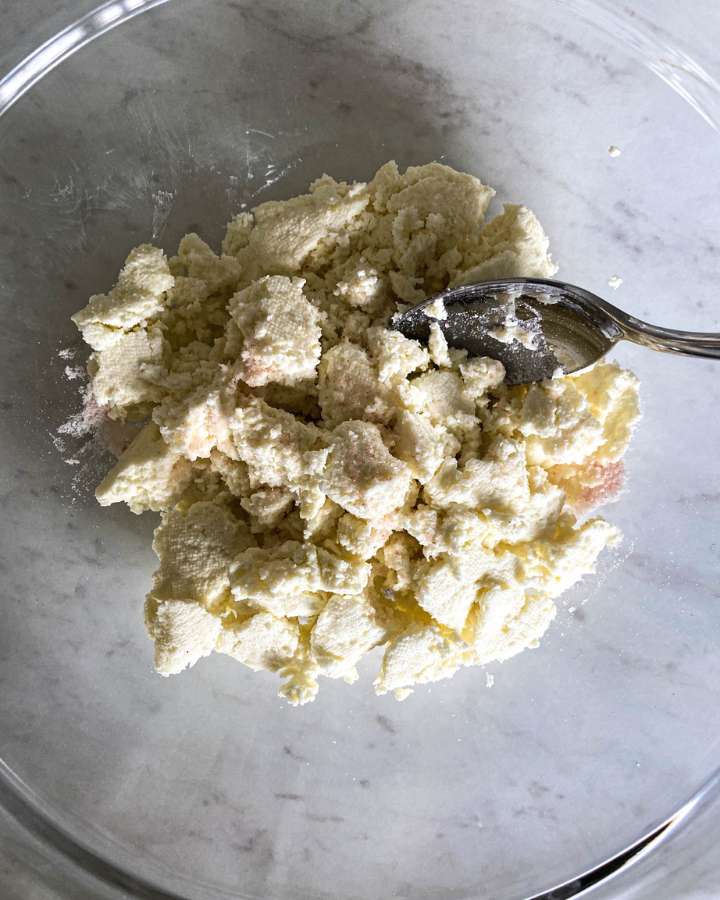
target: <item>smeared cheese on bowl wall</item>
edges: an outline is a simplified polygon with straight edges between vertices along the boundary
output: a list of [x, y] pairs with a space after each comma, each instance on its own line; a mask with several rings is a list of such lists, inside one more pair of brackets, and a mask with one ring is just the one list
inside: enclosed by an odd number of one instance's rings
[[[171, 260], [149, 244], [133, 249], [112, 292], [94, 297], [73, 319], [93, 351], [88, 366], [95, 401], [113, 418], [148, 421], [96, 491], [101, 505], [124, 501], [134, 512], [161, 511], [153, 545], [160, 561], [146, 604], [146, 626], [155, 643], [157, 672], [176, 674], [213, 651], [228, 654], [252, 669], [279, 672], [282, 695], [295, 705], [315, 699], [320, 676], [355, 681], [358, 661], [375, 646], [385, 646], [374, 690], [404, 698], [414, 685], [450, 677], [461, 667], [504, 660], [537, 643], [557, 612], [553, 600], [593, 569], [603, 548], [619, 540], [618, 530], [599, 518], [575, 518], [621, 484], [620, 462], [639, 412], [636, 377], [609, 362], [581, 374], [530, 386], [506, 387], [501, 363], [448, 348], [436, 323], [427, 348], [387, 328], [391, 314], [449, 286], [484, 278], [554, 275], [547, 237], [529, 209], [510, 205], [485, 225], [484, 216], [494, 192], [475, 178], [436, 163], [400, 171], [391, 161], [367, 184], [345, 184], [323, 175], [304, 196], [262, 205], [231, 220], [218, 256], [195, 234], [186, 235]], [[428, 314], [441, 321], [445, 310], [438, 303]]]

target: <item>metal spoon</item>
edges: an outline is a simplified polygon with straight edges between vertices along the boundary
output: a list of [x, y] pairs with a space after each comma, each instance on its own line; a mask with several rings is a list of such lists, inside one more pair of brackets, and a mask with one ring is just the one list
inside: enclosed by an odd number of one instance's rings
[[[649, 324], [626, 313], [585, 289], [562, 282], [530, 278], [513, 278], [460, 286], [446, 291], [394, 317], [391, 326], [407, 337], [427, 342], [432, 322], [437, 321], [450, 347], [467, 350], [470, 356], [487, 356], [500, 360], [506, 368], [506, 382], [510, 384], [528, 383], [547, 379], [558, 373], [571, 374], [598, 362], [618, 341], [625, 339], [655, 350], [720, 360], [720, 334], [671, 330]], [[447, 315], [445, 320], [435, 320], [423, 311], [438, 297], [442, 297]]]

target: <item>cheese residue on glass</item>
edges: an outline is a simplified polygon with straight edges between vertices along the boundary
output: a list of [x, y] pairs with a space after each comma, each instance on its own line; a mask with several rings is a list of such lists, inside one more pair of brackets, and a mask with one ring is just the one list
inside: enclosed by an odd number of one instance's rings
[[[111, 292], [95, 296], [72, 318], [92, 350], [88, 366], [94, 400], [112, 419], [147, 422], [95, 491], [102, 506], [123, 501], [133, 512], [160, 511], [153, 547], [160, 561], [146, 603], [146, 627], [155, 644], [155, 667], [161, 675], [177, 674], [213, 652], [227, 654], [252, 669], [278, 672], [281, 694], [295, 705], [315, 699], [320, 676], [356, 681], [358, 662], [375, 647], [384, 648], [374, 690], [404, 698], [418, 684], [450, 677], [460, 668], [502, 661], [537, 643], [556, 614], [555, 599], [593, 569], [600, 552], [619, 538], [618, 530], [599, 517], [580, 518], [622, 484], [622, 458], [639, 412], [636, 377], [612, 363], [530, 386], [506, 386], [502, 363], [449, 348], [439, 325], [433, 324], [428, 348], [388, 328], [393, 313], [461, 283], [510, 277], [550, 277], [556, 272], [542, 227], [529, 209], [512, 204], [486, 223], [485, 214], [494, 192], [477, 179], [437, 163], [400, 170], [390, 161], [366, 184], [337, 182], [325, 174], [304, 195], [240, 213], [229, 223], [219, 256], [196, 234], [185, 235], [172, 259], [148, 244], [132, 250]], [[441, 321], [445, 311], [439, 303], [428, 314]]]

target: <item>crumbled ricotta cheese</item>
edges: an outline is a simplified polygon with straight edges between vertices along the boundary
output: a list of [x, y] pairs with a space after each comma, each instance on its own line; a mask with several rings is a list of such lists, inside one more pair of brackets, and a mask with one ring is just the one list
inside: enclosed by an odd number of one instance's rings
[[125, 502], [133, 512], [138, 514], [147, 510], [158, 511], [171, 508], [188, 486], [193, 476], [191, 463], [166, 445], [155, 423], [150, 423], [141, 430], [94, 492], [99, 503], [104, 506], [119, 502]]
[[158, 673], [165, 676], [176, 674], [193, 665], [201, 658], [210, 655], [214, 650], [221, 627], [221, 619], [205, 610], [201, 605], [190, 601], [176, 600], [166, 600], [153, 605], [152, 612], [146, 615], [146, 623], [149, 633], [155, 642], [155, 668]]
[[467, 647], [461, 639], [444, 634], [437, 625], [412, 625], [404, 632], [388, 641], [385, 651], [380, 672], [374, 683], [375, 689], [378, 694], [405, 689], [417, 684], [437, 681], [452, 676], [463, 664], [463, 658], [467, 651]]
[[499, 342], [506, 344], [518, 343], [529, 350], [538, 349], [541, 332], [538, 325], [520, 321], [517, 317], [515, 303], [517, 294], [507, 293], [504, 297], [504, 319], [501, 325], [489, 330], [487, 334]]
[[331, 447], [322, 481], [322, 487], [326, 495], [345, 510], [361, 518], [370, 519], [381, 517], [402, 505], [410, 485], [411, 475], [408, 467], [389, 452], [383, 441], [379, 428], [373, 422], [349, 421], [338, 426], [331, 434]]
[[[282, 680], [280, 694], [296, 705], [315, 699], [321, 676], [355, 681], [358, 662], [376, 645], [385, 647], [374, 690], [405, 699], [416, 685], [449, 677], [462, 666], [482, 666], [535, 646], [555, 616], [554, 599], [594, 569], [602, 549], [618, 540], [618, 531], [599, 517], [580, 522], [577, 516], [622, 486], [622, 457], [639, 414], [637, 379], [611, 362], [540, 384], [509, 387], [502, 363], [449, 348], [442, 329], [447, 313], [441, 297], [427, 304], [429, 339], [427, 348], [392, 329], [393, 314], [458, 284], [500, 277], [552, 275], [556, 271], [541, 224], [527, 208], [509, 205], [489, 223], [484, 218], [494, 192], [475, 178], [437, 163], [401, 170], [388, 162], [366, 186], [320, 177], [303, 196], [263, 204], [232, 219], [218, 255], [197, 234], [186, 235], [172, 259], [147, 244], [132, 250], [111, 292], [94, 296], [73, 318], [92, 351], [88, 365], [94, 401], [115, 419], [149, 419], [95, 492], [101, 505], [124, 501], [133, 512], [161, 511], [153, 546], [160, 562], [144, 607], [147, 629], [155, 644], [155, 666], [162, 675], [176, 674], [215, 650], [254, 670], [273, 670]], [[511, 296], [505, 319], [494, 337], [533, 348], [533, 331], [517, 320]]]
[[127, 332], [138, 326], [144, 327], [163, 310], [167, 293], [172, 287], [175, 281], [162, 251], [150, 245], [141, 245], [131, 251], [118, 277], [117, 283], [109, 293], [91, 296], [88, 305], [71, 317], [87, 342], [95, 350], [102, 349], [102, 337], [99, 346], [92, 338], [96, 333]]
[[430, 361], [429, 352], [416, 341], [409, 339], [397, 331], [390, 331], [385, 328], [373, 328], [368, 333], [368, 342], [377, 366], [378, 377], [381, 382], [401, 381], [416, 370], [426, 370]]
[[454, 275], [451, 282], [451, 287], [482, 281], [513, 277], [527, 277], [550, 278], [556, 273], [558, 268], [549, 255], [549, 241], [535, 215], [524, 206], [506, 204], [503, 212], [489, 223], [480, 233], [479, 245], [464, 263], [469, 263], [468, 267]]
[[231, 513], [214, 502], [198, 501], [184, 511], [180, 506], [163, 513], [162, 522], [155, 530], [153, 548], [161, 564], [155, 574], [151, 596], [157, 600], [172, 599], [192, 600], [208, 607], [221, 598], [229, 588], [229, 565], [238, 553], [253, 542], [245, 523], [236, 519]]
[[321, 475], [328, 450], [317, 449], [322, 434], [316, 426], [306, 424], [289, 412], [271, 406], [259, 399], [248, 397], [240, 399], [229, 425], [233, 444], [234, 456], [246, 464], [251, 487], [261, 486], [296, 488], [305, 478]]
[[128, 410], [159, 400], [161, 395], [157, 387], [143, 377], [147, 367], [161, 365], [163, 354], [163, 338], [159, 327], [155, 325], [148, 329], [141, 329], [120, 333], [116, 340], [101, 351], [95, 351], [88, 363], [88, 373], [92, 379], [92, 392], [96, 403], [108, 409], [111, 417], [124, 419]]
[[452, 363], [446, 338], [441, 328], [437, 322], [432, 322], [430, 326], [430, 333], [428, 345], [431, 360], [437, 367], [451, 367]]
[[423, 308], [423, 313], [427, 316], [441, 321], [447, 319], [447, 313], [443, 298], [439, 296]]
[[465, 394], [477, 401], [483, 400], [489, 391], [496, 389], [503, 383], [505, 376], [505, 370], [503, 364], [499, 361], [484, 357], [475, 357], [459, 363], [459, 370], [464, 383]]
[[398, 417], [394, 431], [396, 439], [393, 445], [393, 454], [406, 463], [415, 479], [424, 484], [430, 480], [444, 461], [454, 458], [460, 447], [459, 441], [454, 437], [440, 424], [434, 424], [425, 416], [420, 413], [403, 410]]
[[314, 377], [321, 353], [319, 320], [321, 312], [303, 296], [304, 279], [292, 279], [282, 276], [266, 276], [235, 295], [228, 304], [228, 309], [243, 338], [238, 371], [242, 380], [248, 385], [254, 387], [271, 383], [291, 385]]
[[336, 595], [329, 599], [317, 618], [311, 632], [310, 644], [311, 650], [320, 667], [322, 674], [332, 677], [341, 677], [351, 682], [357, 679], [356, 665], [365, 653], [386, 638], [386, 630], [380, 623], [374, 606], [365, 594], [355, 596]]
[[308, 542], [287, 541], [274, 548], [250, 548], [239, 554], [229, 567], [231, 591], [237, 601], [248, 601], [278, 615], [301, 616], [315, 614], [322, 606], [321, 600], [314, 595], [318, 593], [359, 594], [366, 585], [370, 572], [369, 565], [359, 560], [347, 560], [323, 548]]
[[219, 652], [227, 654], [255, 671], [264, 670], [274, 671], [293, 658], [297, 650], [299, 639], [299, 629], [296, 621], [285, 617], [279, 617], [267, 612], [259, 612], [237, 623], [225, 624], [218, 634], [214, 648]]
[[381, 380], [367, 352], [361, 347], [353, 343], [343, 342], [328, 350], [322, 357], [318, 384], [319, 402], [324, 422], [331, 426], [349, 419], [364, 419], [386, 425], [393, 416], [394, 409], [390, 390]]

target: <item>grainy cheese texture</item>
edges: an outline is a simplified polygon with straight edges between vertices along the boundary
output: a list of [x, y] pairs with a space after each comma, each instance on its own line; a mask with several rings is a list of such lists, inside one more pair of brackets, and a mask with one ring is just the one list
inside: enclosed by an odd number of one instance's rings
[[124, 501], [133, 512], [160, 511], [154, 546], [160, 561], [146, 604], [146, 625], [156, 647], [156, 668], [162, 675], [176, 674], [214, 651], [228, 655], [252, 669], [278, 672], [281, 694], [296, 705], [315, 698], [321, 676], [355, 681], [358, 661], [376, 646], [384, 648], [374, 690], [404, 698], [414, 685], [450, 677], [461, 667], [502, 661], [537, 643], [555, 615], [554, 599], [595, 568], [598, 555], [620, 535], [601, 518], [580, 518], [622, 484], [622, 458], [638, 415], [637, 379], [612, 363], [537, 385], [508, 387], [499, 361], [470, 358], [446, 345], [441, 325], [446, 314], [441, 301], [426, 309], [433, 322], [428, 348], [387, 328], [393, 313], [451, 286], [489, 278], [554, 275], [547, 237], [528, 208], [509, 205], [489, 222], [484, 218], [494, 192], [475, 178], [434, 162], [402, 172], [391, 161], [367, 184], [345, 184], [323, 175], [304, 196], [264, 204], [231, 220], [219, 255], [194, 234], [186, 235], [172, 259], [148, 244], [132, 250], [114, 288], [72, 317], [92, 350], [89, 367], [95, 401], [113, 418], [147, 422], [96, 491], [101, 505]]

